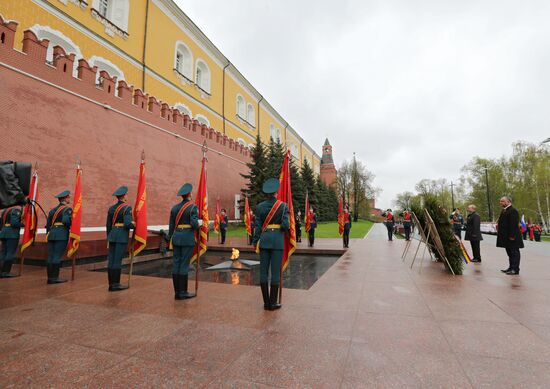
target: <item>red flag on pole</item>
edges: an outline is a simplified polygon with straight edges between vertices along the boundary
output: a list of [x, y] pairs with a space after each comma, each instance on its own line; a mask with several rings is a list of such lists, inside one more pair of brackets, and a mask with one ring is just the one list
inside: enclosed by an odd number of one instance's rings
[[246, 195], [245, 200], [244, 219], [247, 233], [248, 235], [252, 235], [252, 229], [251, 210], [249, 205], [249, 201], [247, 196]]
[[339, 235], [342, 236], [344, 231], [345, 218], [343, 210], [343, 204], [342, 197], [340, 197], [339, 200], [338, 222], [339, 228]]
[[23, 218], [25, 226], [21, 248], [21, 254], [31, 245], [33, 244], [36, 234], [38, 226], [38, 215], [36, 207], [37, 207], [38, 195], [38, 175], [36, 169], [32, 175], [29, 192], [29, 203], [25, 207], [23, 213]]
[[215, 215], [214, 226], [213, 228], [215, 232], [219, 234], [220, 232], [221, 211], [220, 203], [218, 198], [216, 202], [216, 211]]
[[67, 256], [71, 257], [77, 252], [81, 238], [82, 205], [81, 180], [82, 171], [79, 164], [76, 170], [76, 181], [75, 186], [73, 207], [72, 220], [69, 238]]
[[290, 151], [288, 151], [285, 156], [282, 167], [279, 179], [280, 181], [280, 187], [277, 195], [277, 199], [288, 204], [289, 220], [290, 226], [289, 231], [285, 233], [284, 240], [283, 255], [282, 259], [281, 272], [285, 270], [288, 265], [290, 256], [292, 255], [296, 248], [296, 237], [295, 220], [292, 199], [291, 180], [289, 166]]
[[146, 247], [147, 237], [147, 202], [146, 189], [145, 166], [145, 156], [143, 151], [140, 167], [140, 174], [138, 183], [138, 187], [135, 205], [133, 211], [133, 215], [135, 226], [134, 233], [134, 237], [132, 245], [133, 255], [135, 256]]
[[199, 219], [203, 219], [203, 224], [196, 232], [196, 241], [197, 243], [194, 248], [192, 257], [190, 261], [192, 263], [207, 250], [208, 228], [208, 223], [209, 219], [208, 212], [207, 183], [206, 161], [207, 161], [205, 153], [203, 156], [201, 170], [195, 203], [198, 208]]
[[306, 233], [310, 231], [311, 225], [311, 221], [310, 206], [308, 197], [308, 193], [306, 190], [305, 207], [305, 229]]

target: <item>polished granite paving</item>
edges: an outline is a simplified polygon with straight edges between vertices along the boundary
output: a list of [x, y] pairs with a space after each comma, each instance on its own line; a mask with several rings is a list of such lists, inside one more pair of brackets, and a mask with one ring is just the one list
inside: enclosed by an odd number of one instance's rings
[[106, 274], [79, 270], [75, 282], [50, 286], [45, 285], [44, 269], [26, 267], [23, 277], [0, 281], [0, 387], [154, 388], [168, 387], [253, 388], [285, 387], [294, 388], [547, 388], [550, 378], [550, 251], [523, 249], [522, 273], [516, 278], [498, 272], [506, 263], [504, 250], [496, 248], [489, 238], [482, 245], [483, 264], [468, 265], [464, 276], [453, 277], [445, 272], [442, 265], [425, 259], [421, 273], [418, 264], [410, 270], [410, 255], [404, 264], [400, 259], [405, 241], [386, 242], [384, 226], [375, 225], [366, 239], [354, 241], [350, 249], [308, 290], [284, 289], [284, 308], [276, 312], [263, 311], [258, 287], [204, 282], [200, 284], [199, 297], [188, 301], [173, 301], [170, 279], [134, 276], [131, 290], [115, 293], [106, 292]]

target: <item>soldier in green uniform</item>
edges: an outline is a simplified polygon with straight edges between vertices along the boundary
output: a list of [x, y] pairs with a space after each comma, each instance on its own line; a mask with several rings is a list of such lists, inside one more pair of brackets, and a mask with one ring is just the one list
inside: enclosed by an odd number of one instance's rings
[[47, 284], [55, 284], [67, 282], [67, 280], [59, 278], [59, 274], [61, 265], [61, 259], [66, 249], [69, 238], [69, 232], [72, 221], [72, 209], [68, 206], [70, 198], [70, 192], [66, 190], [54, 196], [59, 200], [59, 204], [50, 210], [48, 215], [46, 227], [47, 235], [48, 256], [47, 261]]
[[0, 238], [1, 244], [0, 261], [2, 264], [0, 278], [9, 278], [16, 277], [16, 275], [10, 273], [15, 255], [18, 246], [20, 235], [20, 229], [22, 225], [22, 213], [20, 207], [11, 207], [4, 210], [1, 215], [0, 224]]
[[[284, 232], [290, 230], [289, 217], [287, 204], [276, 199], [276, 194], [279, 188], [279, 180], [275, 178], [270, 178], [263, 185], [263, 192], [269, 196], [269, 198], [257, 205], [255, 214], [253, 244], [259, 246], [260, 254], [260, 283], [264, 304], [264, 310], [275, 310], [281, 308], [281, 304], [277, 303], [278, 294], [280, 285], [280, 276], [284, 242]], [[269, 269], [271, 269], [271, 290], [268, 289]]]
[[193, 253], [193, 249], [196, 243], [195, 238], [195, 231], [202, 225], [202, 221], [198, 216], [198, 207], [191, 202], [192, 184], [186, 183], [180, 189], [176, 195], [182, 197], [182, 201], [172, 207], [170, 214], [169, 227], [169, 237], [173, 251], [173, 265], [172, 276], [176, 300], [190, 299], [197, 295], [188, 292], [188, 278], [189, 264]]
[[108, 211], [107, 216], [106, 226], [108, 245], [108, 273], [109, 291], [121, 291], [129, 287], [120, 284], [122, 260], [126, 252], [128, 244], [130, 230], [135, 227], [132, 218], [132, 207], [126, 203], [126, 196], [128, 189], [126, 186], [120, 186], [113, 194], [117, 199], [117, 203], [111, 206]]
[[309, 243], [309, 247], [313, 247], [314, 246], [315, 238], [315, 230], [317, 227], [317, 217], [313, 209], [313, 207], [310, 207], [309, 217], [308, 215], [305, 216], [310, 218], [309, 219], [309, 229], [308, 233]]

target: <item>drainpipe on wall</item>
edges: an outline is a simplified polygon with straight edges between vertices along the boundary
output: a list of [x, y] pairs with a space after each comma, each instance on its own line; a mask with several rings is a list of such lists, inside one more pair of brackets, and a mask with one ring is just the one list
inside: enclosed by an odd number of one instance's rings
[[285, 141], [285, 153], [287, 150], [288, 142], [287, 133], [287, 129], [289, 125], [287, 122], [284, 129]]
[[222, 84], [222, 111], [223, 129], [223, 133], [225, 136], [226, 132], [226, 125], [225, 104], [225, 77], [227, 66], [228, 68], [231, 64], [229, 60], [226, 65], [225, 65], [223, 69]]
[[145, 19], [144, 40], [143, 46], [142, 67], [142, 91], [145, 92], [145, 88], [146, 68], [146, 52], [147, 40], [148, 24], [149, 4], [149, 0], [146, 0], [146, 10]]

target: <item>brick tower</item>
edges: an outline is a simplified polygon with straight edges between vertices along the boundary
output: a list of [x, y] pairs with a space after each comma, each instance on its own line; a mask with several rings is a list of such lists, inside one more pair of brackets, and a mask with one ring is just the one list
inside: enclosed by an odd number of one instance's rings
[[337, 176], [337, 171], [333, 160], [332, 151], [332, 147], [329, 142], [327, 137], [323, 146], [322, 157], [320, 167], [320, 178], [326, 185], [330, 186], [335, 185]]

